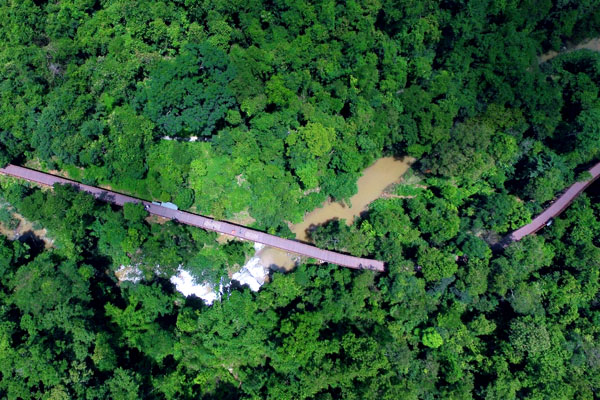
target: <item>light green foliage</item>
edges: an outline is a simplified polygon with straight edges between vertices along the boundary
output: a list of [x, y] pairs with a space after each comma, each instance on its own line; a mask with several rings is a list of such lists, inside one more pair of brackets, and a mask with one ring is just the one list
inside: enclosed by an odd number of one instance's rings
[[451, 254], [446, 254], [441, 250], [431, 247], [432, 248], [426, 247], [419, 251], [417, 261], [422, 268], [424, 277], [427, 281], [432, 282], [437, 281], [443, 278], [447, 278], [453, 275], [457, 270], [457, 266]]
[[582, 111], [576, 119], [577, 127], [577, 131], [576, 141], [571, 158], [573, 164], [579, 164], [591, 161], [598, 157], [600, 146], [600, 104], [597, 104], [589, 109]]
[[20, 223], [18, 219], [14, 217], [13, 213], [6, 204], [4, 205], [0, 205], [0, 223], [9, 230], [16, 229]]
[[175, 204], [177, 204], [180, 209], [187, 209], [191, 207], [194, 203], [195, 197], [193, 189], [186, 188], [179, 191], [174, 198]]
[[287, 141], [291, 145], [295, 144], [298, 140], [302, 140], [306, 145], [314, 157], [319, 157], [323, 156], [333, 148], [333, 142], [335, 138], [335, 132], [333, 128], [323, 126], [319, 123], [309, 123], [307, 126], [300, 128], [298, 132], [287, 137]]
[[552, 154], [538, 154], [532, 161], [528, 178], [528, 182], [524, 185], [523, 190], [524, 195], [541, 203], [551, 200], [559, 189], [565, 187], [568, 182], [572, 180], [573, 173], [567, 169], [567, 167], [562, 160]]
[[117, 363], [117, 358], [116, 354], [109, 341], [110, 336], [105, 333], [101, 333], [96, 336], [96, 340], [94, 345], [94, 349], [93, 353], [91, 357], [94, 363], [100, 371], [113, 371]]
[[[189, 201], [191, 189], [186, 188], [187, 175], [190, 169], [190, 163], [193, 159], [194, 143], [185, 143], [174, 141], [161, 140], [156, 144], [151, 146], [148, 158], [148, 172], [147, 177], [144, 181], [145, 191], [149, 192], [150, 196], [155, 199], [160, 199], [163, 193], [167, 193], [165, 201], [174, 201], [181, 208], [189, 208], [191, 204], [185, 206]], [[176, 199], [183, 196], [186, 201], [181, 204]]]
[[151, 139], [153, 124], [141, 116], [138, 116], [130, 107], [125, 108], [119, 108], [114, 111], [110, 119], [110, 149], [107, 154], [106, 160], [115, 175], [131, 179], [138, 179], [143, 176], [147, 168], [143, 150], [147, 142]]
[[309, 122], [306, 126], [301, 127], [296, 131], [292, 132], [287, 136], [285, 141], [288, 147], [287, 154], [292, 161], [292, 165], [295, 173], [301, 181], [305, 188], [310, 189], [317, 187], [319, 183], [325, 180], [324, 174], [328, 163], [330, 159], [330, 152], [334, 145], [336, 136], [334, 127], [325, 127], [320, 123]]
[[425, 346], [436, 349], [440, 347], [444, 342], [442, 337], [434, 328], [430, 327], [424, 330], [422, 334], [422, 342]]
[[532, 357], [540, 356], [544, 352], [550, 349], [551, 345], [550, 340], [550, 336], [544, 324], [529, 317], [523, 317], [525, 318], [516, 319], [511, 325], [510, 331], [511, 337], [511, 343], [513, 346], [515, 351], [519, 353], [525, 353], [529, 356]]
[[508, 289], [515, 288], [518, 283], [528, 278], [530, 274], [543, 267], [550, 265], [552, 261], [553, 255], [552, 249], [548, 246], [540, 239], [536, 237], [528, 237], [519, 242], [512, 244], [507, 250], [504, 256], [499, 257], [494, 260], [491, 265], [493, 274], [492, 279], [492, 289], [500, 295], [504, 295]]
[[529, 285], [521, 281], [511, 294], [511, 305], [515, 311], [520, 314], [543, 314], [542, 298], [543, 292], [539, 284]]
[[113, 376], [107, 382], [108, 389], [111, 397], [127, 400], [133, 400], [139, 398], [139, 386], [138, 379], [135, 373], [132, 373], [121, 368], [117, 368], [114, 372]]
[[[288, 275], [279, 274], [258, 293], [234, 289], [209, 308], [186, 301], [161, 282], [116, 285], [93, 265], [103, 258], [91, 259], [91, 265], [66, 261], [61, 254], [67, 249], [44, 252], [30, 261], [19, 247], [0, 241], [0, 254], [10, 262], [4, 264], [3, 278], [10, 281], [10, 288], [0, 287], [0, 301], [9, 300], [1, 311], [6, 322], [0, 325], [0, 368], [4, 378], [0, 389], [16, 397], [39, 391], [38, 382], [44, 382], [44, 393], [65, 397], [75, 392], [135, 399], [151, 389], [172, 397], [229, 390], [245, 395], [308, 397], [336, 390], [345, 398], [370, 398], [376, 393], [471, 393], [477, 387], [490, 395], [528, 387], [547, 398], [547, 386], [561, 381], [567, 395], [592, 391], [598, 376], [594, 363], [596, 332], [585, 316], [600, 287], [600, 279], [595, 267], [599, 252], [592, 239], [600, 230], [598, 210], [584, 197], [553, 225], [546, 238], [555, 242], [553, 252], [540, 236], [509, 246], [503, 255], [492, 255], [482, 239], [469, 235], [448, 240], [440, 251], [418, 236], [401, 235], [402, 227], [381, 218], [391, 212], [411, 226], [411, 218], [402, 214], [406, 200], [394, 199], [377, 201], [366, 218], [352, 226], [329, 224], [319, 234], [336, 246], [351, 246], [356, 234], [373, 241], [375, 251], [398, 258], [389, 264], [388, 277], [327, 266], [301, 266]], [[244, 261], [244, 245], [232, 243], [225, 246], [223, 255], [210, 241], [212, 236], [206, 233], [188, 234], [187, 228], [154, 224], [137, 257], [152, 266], [161, 265], [176, 246], [174, 268], [183, 260], [192, 267], [198, 254], [208, 260], [193, 273], [210, 278], [209, 265], [230, 265]], [[127, 233], [129, 223], [144, 228], [143, 210], [132, 204], [122, 212], [87, 206], [85, 224], [92, 224], [95, 233], [120, 227]], [[43, 204], [68, 207], [85, 208], [86, 203], [69, 191], [57, 186], [56, 193], [45, 193]], [[111, 246], [108, 241], [80, 242], [89, 255]], [[422, 265], [423, 280], [414, 272], [410, 253], [417, 242], [420, 246], [416, 258]], [[500, 300], [516, 312], [491, 313]], [[469, 260], [455, 262], [450, 250], [463, 251]], [[474, 378], [485, 375], [494, 377], [490, 383], [475, 385]], [[37, 340], [61, 332], [61, 346], [52, 341]], [[189, 238], [208, 241], [201, 250], [192, 245]], [[51, 354], [65, 355], [68, 364], [55, 362]], [[40, 216], [57, 229], [61, 225], [45, 214]], [[37, 196], [35, 190], [21, 202], [28, 205]], [[22, 343], [14, 341], [15, 333], [31, 339]], [[384, 379], [402, 377], [402, 387]], [[513, 375], [526, 372], [527, 379], [516, 380]], [[418, 201], [407, 212], [419, 212]], [[423, 372], [417, 379], [411, 375], [415, 369]], [[439, 389], [440, 381], [454, 389]], [[175, 363], [177, 370], [164, 370]], [[248, 384], [232, 390], [241, 381]], [[576, 326], [581, 335], [568, 327]]]
[[443, 202], [437, 199], [433, 203], [433, 207], [426, 210], [422, 210], [418, 213], [419, 225], [419, 230], [423, 233], [429, 235], [431, 242], [435, 244], [442, 243], [454, 237], [458, 233], [460, 221], [458, 215], [458, 210], [451, 204], [447, 202]]
[[250, 194], [245, 183], [238, 178], [238, 174], [242, 172], [231, 165], [229, 157], [223, 156], [215, 157], [210, 146], [197, 146], [197, 156], [204, 155], [191, 163], [190, 168], [189, 185], [194, 190], [197, 209], [202, 213], [211, 214], [218, 218], [230, 216], [243, 210], [250, 201]]

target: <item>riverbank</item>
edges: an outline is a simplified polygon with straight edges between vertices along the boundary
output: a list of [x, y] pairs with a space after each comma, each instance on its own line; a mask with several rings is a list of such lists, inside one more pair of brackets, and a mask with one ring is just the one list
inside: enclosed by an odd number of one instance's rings
[[[174, 219], [181, 222], [252, 241], [265, 242], [265, 237], [271, 238], [279, 248], [257, 246], [255, 253], [232, 279], [249, 286], [254, 290], [258, 290], [267, 279], [271, 270], [288, 271], [292, 269], [301, 261], [301, 256], [295, 253], [302, 253], [306, 256], [354, 268], [363, 268], [383, 270], [383, 263], [375, 260], [362, 259], [319, 249], [300, 243], [286, 240], [238, 226], [181, 211], [166, 209], [146, 201], [141, 201], [153, 218]], [[401, 160], [389, 157], [385, 157], [378, 160], [364, 171], [363, 176], [357, 181], [358, 193], [350, 199], [350, 205], [330, 202], [314, 212], [308, 214], [304, 222], [295, 226], [296, 231], [305, 233], [302, 237], [308, 239], [304, 225], [308, 227], [325, 222], [333, 218], [345, 219], [349, 224], [366, 209], [371, 202], [382, 196], [388, 187], [398, 182], [414, 160], [410, 159]], [[24, 168], [9, 165], [1, 172], [46, 185], [57, 183], [70, 183], [100, 199], [119, 205], [129, 202], [140, 202], [139, 199], [117, 193], [109, 193], [105, 190], [71, 181], [55, 176]], [[189, 291], [191, 283], [183, 274], [183, 269], [175, 278], [174, 284], [183, 287], [182, 292]], [[117, 274], [118, 280], [133, 280], [127, 270], [119, 270]], [[203, 284], [195, 295], [214, 296]], [[286, 250], [279, 250], [287, 243], [294, 248]]]
[[12, 209], [12, 207], [7, 204], [2, 204], [0, 206], [13, 219], [17, 225], [14, 227], [7, 226], [6, 222], [0, 221], [0, 234], [7, 237], [10, 240], [22, 240], [32, 235], [35, 240], [42, 240], [44, 243], [44, 247], [47, 249], [53, 246], [54, 240], [49, 237], [46, 228], [36, 229], [33, 223]]

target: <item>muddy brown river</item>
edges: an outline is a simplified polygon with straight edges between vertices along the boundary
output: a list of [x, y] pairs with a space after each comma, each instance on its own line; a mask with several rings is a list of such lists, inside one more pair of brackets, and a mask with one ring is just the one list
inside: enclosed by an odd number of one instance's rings
[[[359, 216], [361, 212], [365, 211], [370, 203], [380, 197], [389, 186], [398, 182], [414, 161], [412, 158], [398, 159], [391, 157], [385, 157], [379, 159], [363, 171], [363, 175], [357, 180], [358, 192], [350, 200], [350, 206], [337, 202], [329, 202], [307, 214], [302, 222], [291, 226], [291, 230], [295, 233], [298, 240], [311, 242], [306, 230], [313, 225], [319, 225], [335, 218], [344, 219], [348, 225], [352, 224], [355, 217]], [[278, 269], [287, 270], [293, 269], [296, 263], [297, 256], [275, 248], [265, 247], [255, 255], [261, 259], [261, 264], [265, 266], [273, 266]]]
[[297, 239], [303, 241], [310, 241], [307, 232], [311, 225], [318, 225], [335, 218], [344, 219], [348, 225], [351, 225], [355, 217], [367, 209], [368, 204], [379, 198], [387, 187], [399, 181], [403, 174], [407, 171], [414, 159], [407, 158], [402, 160], [391, 157], [385, 157], [379, 159], [369, 167], [363, 171], [363, 175], [357, 180], [358, 191], [350, 200], [351, 207], [338, 202], [328, 202], [324, 206], [313, 211], [307, 214], [302, 222], [291, 227], [292, 231], [296, 234]]

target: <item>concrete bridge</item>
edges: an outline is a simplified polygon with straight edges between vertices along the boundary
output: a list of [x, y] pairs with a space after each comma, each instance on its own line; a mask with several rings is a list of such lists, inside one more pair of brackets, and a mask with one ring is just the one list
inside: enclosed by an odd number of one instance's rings
[[322, 249], [292, 240], [282, 238], [242, 226], [179, 210], [175, 210], [143, 200], [97, 187], [82, 184], [65, 178], [10, 164], [4, 168], [0, 168], [0, 173], [34, 182], [43, 185], [51, 186], [55, 184], [69, 184], [82, 191], [88, 192], [98, 199], [117, 205], [122, 206], [126, 203], [142, 203], [147, 211], [151, 214], [170, 219], [185, 224], [251, 241], [260, 243], [294, 253], [313, 258], [317, 260], [355, 269], [367, 269], [381, 272], [385, 270], [384, 263], [381, 261], [356, 257]]
[[524, 237], [538, 231], [547, 225], [551, 219], [563, 212], [575, 199], [579, 195], [600, 176], [600, 161], [588, 170], [590, 177], [588, 180], [577, 182], [572, 185], [546, 209], [532, 220], [532, 222], [514, 231], [508, 236], [507, 243], [520, 240]]

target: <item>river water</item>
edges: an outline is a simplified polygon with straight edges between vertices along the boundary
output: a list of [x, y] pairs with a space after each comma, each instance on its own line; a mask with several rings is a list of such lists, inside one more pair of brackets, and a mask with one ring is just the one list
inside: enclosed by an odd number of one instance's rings
[[318, 225], [335, 218], [344, 219], [348, 225], [352, 225], [354, 218], [367, 209], [368, 204], [380, 197], [388, 186], [398, 182], [402, 176], [408, 169], [414, 160], [412, 159], [405, 159], [401, 160], [393, 157], [385, 157], [379, 159], [373, 164], [364, 170], [363, 175], [357, 180], [358, 192], [350, 198], [350, 206], [337, 202], [329, 202], [307, 214], [302, 222], [291, 227], [298, 240], [310, 242], [307, 231], [312, 225]]
[[[414, 161], [412, 158], [399, 159], [392, 157], [383, 157], [364, 170], [362, 176], [357, 180], [358, 192], [350, 198], [350, 206], [337, 202], [327, 202], [321, 207], [306, 214], [303, 221], [290, 227], [298, 240], [311, 243], [307, 231], [312, 226], [322, 224], [334, 218], [344, 219], [348, 225], [352, 225], [354, 218], [367, 209], [368, 205], [382, 195], [387, 187], [398, 182]], [[264, 266], [287, 271], [293, 269], [299, 259], [298, 256], [275, 248], [266, 247], [256, 254]]]

